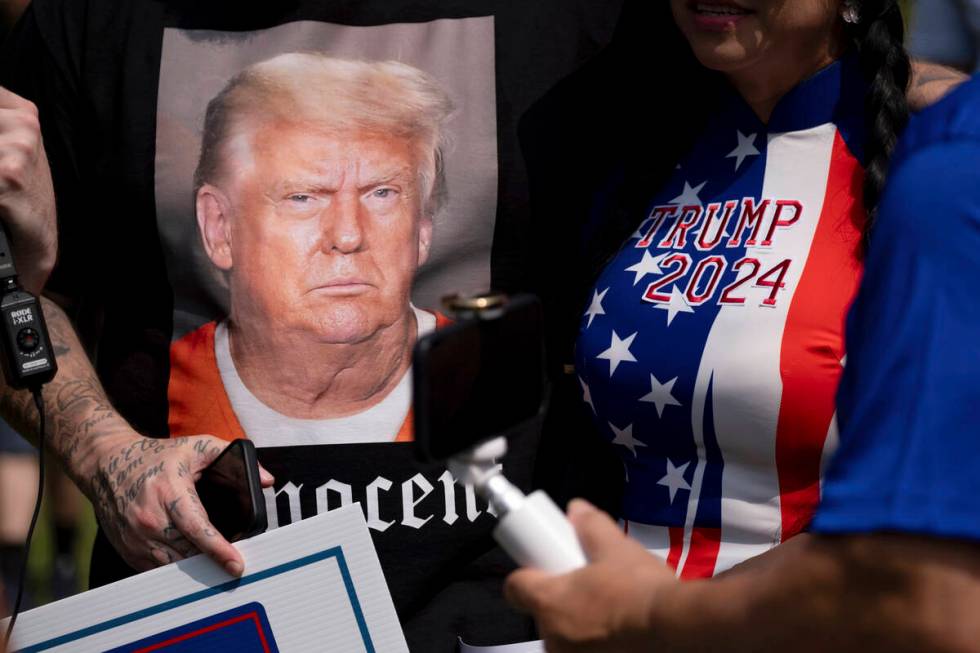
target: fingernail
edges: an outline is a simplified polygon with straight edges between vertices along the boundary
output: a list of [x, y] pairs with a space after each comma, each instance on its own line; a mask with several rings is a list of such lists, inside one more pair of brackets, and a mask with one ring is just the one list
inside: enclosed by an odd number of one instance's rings
[[567, 510], [568, 517], [585, 515], [594, 511], [595, 509], [590, 503], [582, 499], [573, 499], [569, 504]]
[[239, 561], [232, 560], [225, 563], [224, 567], [227, 573], [233, 576], [237, 577], [242, 575], [243, 571], [243, 565]]

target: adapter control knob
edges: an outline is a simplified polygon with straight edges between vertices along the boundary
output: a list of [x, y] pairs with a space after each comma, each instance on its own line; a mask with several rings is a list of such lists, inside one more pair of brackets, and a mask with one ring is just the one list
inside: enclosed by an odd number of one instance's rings
[[37, 349], [40, 343], [40, 335], [35, 329], [28, 327], [20, 330], [17, 335], [17, 344], [20, 350], [25, 353], [31, 353]]

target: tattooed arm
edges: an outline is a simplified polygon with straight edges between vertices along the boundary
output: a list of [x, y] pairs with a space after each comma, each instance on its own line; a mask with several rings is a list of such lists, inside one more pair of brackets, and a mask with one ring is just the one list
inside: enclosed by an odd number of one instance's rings
[[[203, 551], [233, 575], [240, 575], [244, 567], [240, 553], [213, 528], [195, 492], [194, 482], [203, 470], [228, 444], [212, 436], [195, 436], [164, 440], [145, 437], [135, 432], [111, 405], [65, 313], [51, 301], [43, 299], [43, 308], [59, 367], [57, 377], [44, 388], [43, 395], [49, 425], [46, 442], [93, 505], [103, 530], [127, 563], [141, 571]], [[22, 433], [36, 441], [37, 415], [29, 392], [0, 389], [0, 414]], [[271, 477], [263, 471], [263, 485], [271, 484]]]
[[913, 59], [911, 79], [907, 95], [910, 107], [914, 111], [919, 111], [936, 102], [969, 78], [969, 76], [956, 69], [922, 60]]

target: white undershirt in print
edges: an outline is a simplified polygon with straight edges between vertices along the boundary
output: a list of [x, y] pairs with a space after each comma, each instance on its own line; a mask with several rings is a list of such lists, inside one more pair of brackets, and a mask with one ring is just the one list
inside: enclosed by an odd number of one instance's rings
[[[215, 354], [221, 378], [232, 407], [246, 435], [258, 447], [362, 443], [371, 442], [389, 442], [394, 440], [408, 414], [411, 402], [411, 367], [403, 376], [395, 388], [379, 403], [360, 413], [340, 418], [318, 420], [293, 418], [283, 415], [260, 401], [242, 382], [231, 356], [227, 321], [222, 321], [215, 330]], [[432, 314], [413, 307], [417, 321], [419, 337], [435, 329], [437, 318]]]

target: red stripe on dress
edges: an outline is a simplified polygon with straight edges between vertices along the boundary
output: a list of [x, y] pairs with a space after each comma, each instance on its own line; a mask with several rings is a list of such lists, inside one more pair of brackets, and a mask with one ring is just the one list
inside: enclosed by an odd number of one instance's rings
[[780, 370], [783, 390], [778, 419], [775, 450], [781, 501], [782, 541], [792, 537], [807, 526], [819, 501], [821, 464], [825, 441], [835, 410], [835, 395], [842, 371], [841, 361], [844, 356], [844, 324], [847, 311], [855, 295], [861, 276], [860, 250], [861, 228], [865, 220], [861, 190], [864, 172], [838, 131], [833, 147], [825, 200], [806, 263], [789, 309], [781, 347]]
[[676, 570], [683, 550], [684, 542], [684, 527], [668, 527], [669, 541], [669, 552], [665, 563]]
[[681, 579], [707, 578], [713, 576], [720, 546], [721, 534], [721, 528], [713, 528], [695, 527], [692, 532], [689, 553], [680, 575]]

